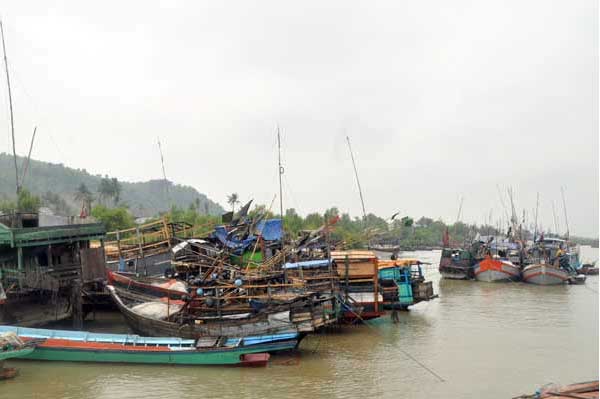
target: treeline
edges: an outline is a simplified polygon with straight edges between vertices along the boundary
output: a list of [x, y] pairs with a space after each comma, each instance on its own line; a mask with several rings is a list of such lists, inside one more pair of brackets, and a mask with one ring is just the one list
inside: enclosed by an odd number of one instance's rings
[[[478, 235], [506, 235], [506, 231], [499, 231], [494, 226], [466, 224], [461, 222], [448, 225], [441, 220], [436, 220], [426, 217], [414, 218], [407, 216], [387, 220], [370, 213], [364, 220], [339, 211], [335, 206], [322, 213], [314, 212], [302, 217], [292, 208], [286, 210], [283, 220], [286, 239], [295, 239], [302, 231], [318, 229], [326, 224], [330, 226], [330, 240], [347, 248], [363, 248], [375, 244], [385, 244], [393, 246], [399, 246], [404, 249], [435, 247], [441, 246], [445, 232], [448, 231], [451, 246], [461, 246], [471, 242]], [[89, 201], [92, 216], [105, 225], [108, 231], [130, 228], [136, 225], [132, 211], [118, 202], [119, 189], [116, 182], [107, 182], [105, 191], [101, 194], [102, 201], [92, 205], [95, 197], [82, 183], [78, 190], [78, 199], [85, 203]], [[206, 214], [201, 201], [192, 201], [186, 208], [172, 206], [170, 211], [145, 220], [144, 222], [150, 222], [164, 216], [170, 221], [187, 223], [193, 226], [199, 226], [198, 234], [206, 233], [213, 227], [221, 223], [221, 216]], [[50, 194], [38, 197], [23, 189], [20, 194], [18, 201], [0, 201], [0, 212], [4, 212], [19, 209], [26, 212], [36, 211], [48, 198]], [[266, 218], [279, 217], [262, 205], [257, 205], [249, 213], [250, 218], [260, 215]], [[571, 237], [571, 242], [598, 247], [598, 239]], [[234, 210], [237, 203], [234, 199], [230, 203]], [[526, 230], [525, 234], [531, 238], [532, 234]], [[108, 189], [112, 183], [114, 189]]]

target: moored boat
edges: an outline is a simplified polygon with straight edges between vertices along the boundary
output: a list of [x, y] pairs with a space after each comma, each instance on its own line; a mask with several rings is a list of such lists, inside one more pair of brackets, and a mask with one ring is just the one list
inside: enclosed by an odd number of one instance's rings
[[557, 285], [565, 283], [569, 280], [570, 274], [565, 270], [552, 264], [533, 264], [525, 267], [523, 271], [523, 281], [527, 283], [542, 285]]
[[119, 334], [108, 334], [72, 331], [39, 329], [8, 326], [0, 326], [0, 332], [12, 332], [26, 342], [37, 342], [36, 349], [20, 357], [24, 359], [36, 360], [86, 362], [138, 363], [157, 364], [203, 365], [257, 365], [264, 364], [269, 355], [255, 356], [274, 351], [293, 348], [296, 342], [270, 341], [266, 336], [261, 343], [255, 343], [259, 337], [232, 338], [208, 337], [196, 340], [167, 337], [141, 337], [137, 335]]
[[[193, 339], [218, 336], [229, 337], [264, 336], [280, 337], [287, 342], [293, 339], [295, 348], [307, 333], [336, 319], [329, 319], [330, 314], [318, 304], [314, 304], [312, 310], [291, 313], [290, 309], [276, 312], [262, 311], [255, 313], [246, 313], [203, 318], [189, 317], [180, 310], [182, 305], [174, 304], [166, 304], [158, 300], [121, 290], [111, 286], [106, 287], [129, 326], [134, 332], [148, 336], [166, 336]], [[153, 306], [146, 305], [151, 312], [147, 312], [138, 305], [150, 304]]]
[[559, 399], [566, 399], [570, 398], [581, 399], [595, 399], [599, 398], [599, 384], [598, 380], [572, 384], [564, 386], [558, 386], [554, 384], [549, 384], [537, 389], [535, 393], [531, 395], [522, 395], [512, 399], [542, 399], [546, 398]]
[[442, 251], [439, 266], [439, 271], [443, 278], [463, 280], [471, 279], [473, 276], [472, 257], [470, 252], [463, 249], [444, 248]]
[[511, 262], [497, 257], [486, 256], [486, 257], [475, 265], [474, 271], [474, 275], [477, 280], [486, 282], [507, 281], [518, 281], [520, 278], [520, 268]]

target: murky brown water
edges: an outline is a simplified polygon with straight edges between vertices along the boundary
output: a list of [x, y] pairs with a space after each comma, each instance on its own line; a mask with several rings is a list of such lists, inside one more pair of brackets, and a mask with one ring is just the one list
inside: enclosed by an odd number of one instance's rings
[[[269, 367], [254, 369], [215, 367], [180, 367], [82, 364], [53, 362], [11, 361], [9, 365], [18, 367], [22, 373], [17, 379], [0, 383], [0, 398], [103, 398], [201, 398], [227, 397], [278, 398], [285, 397], [312, 398], [324, 397], [447, 398], [508, 398], [533, 391], [539, 386], [550, 382], [563, 383], [598, 379], [598, 276], [589, 277], [585, 286], [540, 287], [518, 283], [486, 283], [440, 280], [436, 264], [427, 268], [427, 276], [435, 282], [440, 298], [428, 303], [422, 303], [400, 316], [400, 324], [392, 324], [388, 317], [360, 326], [346, 328], [336, 333], [307, 337], [297, 356], [274, 356]], [[86, 328], [101, 331], [115, 331], [115, 314], [87, 324]], [[439, 251], [403, 254], [435, 263], [439, 260]], [[440, 381], [409, 358], [407, 352], [445, 379]]]

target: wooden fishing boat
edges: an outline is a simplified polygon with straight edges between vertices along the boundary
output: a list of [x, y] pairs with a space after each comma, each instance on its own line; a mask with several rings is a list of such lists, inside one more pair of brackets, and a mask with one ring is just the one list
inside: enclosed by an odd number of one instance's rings
[[553, 384], [550, 384], [540, 388], [532, 395], [522, 395], [512, 399], [573, 399], [571, 398], [580, 399], [590, 399], [599, 398], [599, 384], [598, 380], [573, 384], [562, 386], [557, 386]]
[[7, 326], [0, 326], [0, 331], [12, 331], [26, 342], [36, 342], [36, 349], [20, 357], [24, 359], [37, 360], [83, 362], [137, 363], [156, 364], [203, 365], [264, 365], [268, 359], [268, 352], [291, 349], [297, 344], [294, 340], [286, 341], [272, 341], [267, 337], [228, 338], [218, 337], [207, 337], [197, 340], [166, 337], [154, 338], [123, 334], [107, 334], [72, 331], [38, 329]]
[[473, 260], [470, 252], [462, 249], [458, 249], [444, 248], [442, 251], [439, 266], [439, 271], [443, 278], [463, 280], [471, 279], [473, 276]]
[[518, 281], [521, 277], [521, 273], [519, 267], [507, 260], [497, 257], [486, 256], [486, 257], [475, 265], [474, 271], [474, 275], [477, 280], [486, 282], [507, 281]]
[[563, 284], [569, 281], [570, 276], [568, 272], [560, 267], [552, 264], [533, 264], [525, 267], [523, 271], [523, 281], [527, 283], [542, 285], [558, 285]]
[[[167, 336], [194, 339], [218, 336], [230, 337], [265, 336], [283, 337], [288, 341], [292, 336], [297, 346], [306, 334], [328, 324], [335, 322], [335, 315], [324, 305], [328, 302], [314, 303], [307, 308], [278, 311], [273, 312], [266, 309], [262, 309], [255, 312], [199, 318], [187, 315], [183, 309], [182, 305], [163, 302], [154, 298], [137, 294], [110, 286], [106, 287], [131, 329], [140, 334], [150, 336]], [[135, 307], [146, 303], [163, 304], [162, 316], [145, 314]], [[165, 315], [165, 311], [170, 314]]]

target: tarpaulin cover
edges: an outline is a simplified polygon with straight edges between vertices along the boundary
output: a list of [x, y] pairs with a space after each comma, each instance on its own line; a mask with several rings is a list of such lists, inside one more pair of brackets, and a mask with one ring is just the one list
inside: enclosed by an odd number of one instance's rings
[[304, 261], [293, 263], [287, 263], [282, 267], [285, 269], [296, 269], [300, 267], [304, 269], [325, 267], [329, 265], [329, 260], [325, 259], [321, 260], [318, 260]]
[[262, 236], [263, 239], [267, 241], [281, 240], [283, 235], [283, 228], [281, 219], [268, 219], [270, 220], [260, 221], [256, 226], [256, 233]]
[[228, 238], [228, 234], [226, 228], [223, 226], [217, 226], [214, 232], [214, 236], [224, 245], [231, 249], [233, 249], [237, 252], [241, 252], [248, 247], [251, 243], [255, 241], [256, 237], [251, 236], [244, 240], [239, 240]]

